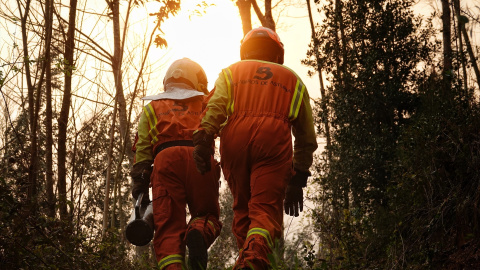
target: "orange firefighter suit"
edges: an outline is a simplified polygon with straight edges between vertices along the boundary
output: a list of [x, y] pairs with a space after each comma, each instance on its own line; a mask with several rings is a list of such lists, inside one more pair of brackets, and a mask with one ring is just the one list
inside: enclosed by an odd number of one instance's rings
[[[222, 225], [219, 220], [219, 206], [218, 201], [220, 168], [218, 163], [212, 158], [210, 172], [202, 175], [197, 171], [192, 156], [193, 150], [192, 135], [199, 125], [205, 105], [205, 96], [201, 95], [182, 100], [162, 99], [152, 101], [144, 107], [138, 126], [138, 140], [136, 144], [136, 151], [135, 162], [153, 161], [153, 171], [151, 175], [152, 199], [155, 226], [154, 245], [156, 256], [160, 269], [181, 269], [184, 264], [185, 246], [185, 237], [189, 230], [196, 229], [201, 231], [208, 248], [219, 235]], [[188, 206], [191, 217], [190, 222], [186, 225], [186, 204]]]
[[[313, 160], [313, 153], [317, 147], [316, 139], [308, 93], [302, 81], [293, 71], [282, 65], [260, 60], [242, 60], [222, 70], [215, 84], [214, 92], [208, 104], [206, 113], [202, 120], [200, 129], [204, 129], [209, 134], [220, 134], [221, 167], [234, 197], [234, 213], [233, 228], [240, 254], [234, 269], [248, 268], [265, 269], [269, 268], [268, 254], [272, 252], [276, 241], [282, 237], [283, 211], [283, 202], [287, 185], [293, 174], [293, 167], [307, 172]], [[292, 148], [292, 132], [295, 138]]]

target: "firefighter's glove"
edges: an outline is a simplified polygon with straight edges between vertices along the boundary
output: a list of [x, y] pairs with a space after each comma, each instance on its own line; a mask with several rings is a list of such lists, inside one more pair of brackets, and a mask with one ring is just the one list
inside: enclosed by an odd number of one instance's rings
[[197, 169], [202, 175], [211, 170], [211, 157], [213, 154], [213, 143], [214, 139], [213, 135], [208, 134], [203, 130], [198, 130], [193, 136], [193, 141], [194, 147], [193, 156]]
[[302, 187], [297, 186], [293, 185], [288, 185], [286, 191], [284, 203], [285, 213], [288, 215], [297, 217], [298, 215], [299, 217], [299, 212], [303, 212], [303, 191]]
[[309, 171], [306, 172], [295, 169], [295, 174], [292, 178], [288, 186], [287, 186], [284, 203], [285, 213], [291, 216], [295, 216], [295, 217], [299, 216], [299, 213], [303, 211], [303, 187], [306, 187], [307, 181], [309, 176], [311, 175]]
[[143, 161], [138, 163], [134, 164], [130, 174], [132, 178], [132, 196], [136, 201], [140, 193], [144, 193], [143, 200], [142, 198], [142, 203], [145, 203], [149, 202], [149, 191], [150, 177], [153, 170], [151, 161]]

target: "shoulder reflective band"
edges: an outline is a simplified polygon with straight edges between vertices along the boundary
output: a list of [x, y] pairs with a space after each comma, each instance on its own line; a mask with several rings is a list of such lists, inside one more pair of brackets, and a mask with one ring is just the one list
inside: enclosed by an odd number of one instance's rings
[[288, 117], [290, 121], [292, 121], [296, 119], [298, 115], [299, 110], [301, 106], [303, 97], [305, 90], [305, 85], [300, 81], [302, 80], [297, 79], [297, 81], [295, 89], [291, 103], [290, 108], [289, 115]]
[[183, 265], [183, 256], [179, 254], [173, 254], [175, 255], [170, 255], [166, 257], [165, 257], [158, 262], [158, 265], [159, 269], [162, 269], [171, 264], [175, 263], [179, 263]]
[[149, 123], [150, 129], [149, 133], [152, 139], [151, 143], [154, 144], [158, 141], [157, 136], [159, 133], [157, 129], [156, 130], [156, 125], [158, 121], [156, 117], [155, 112], [151, 103], [150, 103], [143, 107], [143, 109], [145, 114], [147, 118]]
[[260, 228], [256, 227], [258, 228], [253, 228], [248, 231], [247, 238], [248, 239], [251, 235], [256, 234], [263, 236], [266, 240], [270, 248], [273, 248], [274, 246], [271, 238], [269, 233], [266, 229]]
[[224, 69], [222, 71], [225, 77], [227, 84], [228, 99], [227, 108], [227, 115], [232, 115], [234, 110], [234, 102], [233, 95], [234, 97], [233, 89], [234, 91], [233, 82], [233, 78], [232, 71], [228, 68]]

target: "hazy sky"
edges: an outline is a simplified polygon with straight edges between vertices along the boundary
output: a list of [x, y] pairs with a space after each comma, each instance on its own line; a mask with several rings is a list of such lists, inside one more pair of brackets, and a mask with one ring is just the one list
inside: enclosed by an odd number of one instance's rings
[[[162, 28], [169, 45], [167, 50], [154, 49], [151, 55], [152, 59], [163, 57], [167, 65], [176, 59], [183, 57], [188, 57], [200, 63], [206, 71], [209, 81], [209, 89], [213, 88], [214, 83], [221, 69], [239, 60], [239, 46], [243, 35], [240, 16], [234, 1], [224, 0], [206, 0], [207, 3], [211, 3], [215, 5], [208, 8], [205, 15], [201, 16], [191, 15], [197, 1], [182, 1], [182, 11], [176, 16], [168, 20]], [[311, 36], [311, 32], [306, 4], [302, 6], [290, 6], [283, 10], [277, 25], [277, 32], [285, 46], [285, 65], [294, 70], [304, 81], [312, 98], [320, 98], [318, 73], [311, 78], [306, 74], [309, 68], [301, 64], [301, 60], [305, 58]], [[415, 12], [424, 16], [429, 16], [435, 9], [437, 12], [437, 23], [440, 23], [441, 5], [440, 0], [420, 0], [414, 7]], [[462, 0], [462, 6], [479, 11], [478, 0]], [[314, 23], [321, 23], [320, 18], [315, 6], [313, 6]], [[252, 9], [253, 27], [261, 26]]]
[[[243, 37], [242, 27], [238, 9], [232, 1], [220, 0], [211, 0], [207, 2], [216, 4], [208, 8], [205, 15], [201, 16], [191, 15], [195, 7], [191, 1], [182, 1], [182, 11], [176, 16], [168, 20], [162, 28], [169, 45], [168, 49], [154, 49], [151, 53], [152, 60], [163, 57], [162, 60], [167, 60], [167, 65], [179, 58], [188, 57], [197, 62], [205, 69], [209, 80], [209, 89], [213, 88], [216, 79], [221, 69], [241, 59], [239, 53], [240, 41]], [[307, 67], [303, 66], [300, 61], [305, 57], [311, 34], [306, 6], [302, 8], [292, 7], [282, 13], [277, 31], [285, 47], [285, 65], [294, 70], [304, 81], [312, 97], [319, 97], [319, 92], [318, 76], [307, 78]], [[254, 19], [252, 27], [257, 27], [261, 24]], [[254, 14], [252, 9], [252, 19]]]

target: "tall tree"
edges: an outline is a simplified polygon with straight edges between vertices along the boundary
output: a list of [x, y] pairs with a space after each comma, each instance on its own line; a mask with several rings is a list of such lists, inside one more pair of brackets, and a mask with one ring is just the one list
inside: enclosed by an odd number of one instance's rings
[[[37, 167], [36, 150], [37, 145], [36, 128], [37, 119], [35, 117], [35, 87], [33, 81], [33, 74], [30, 68], [30, 62], [32, 58], [29, 54], [28, 46], [27, 21], [30, 11], [31, 0], [27, 0], [22, 15], [22, 7], [20, 1], [17, 1], [18, 9], [20, 13], [22, 34], [23, 51], [23, 55], [25, 70], [28, 93], [28, 100], [29, 108], [28, 106], [29, 116], [30, 138], [32, 143], [30, 147], [30, 159], [28, 172], [27, 193], [27, 202], [34, 203], [36, 192], [37, 184], [36, 171]], [[33, 210], [36, 206], [30, 206]]]
[[75, 69], [74, 55], [75, 47], [75, 35], [77, 4], [77, 0], [70, 0], [70, 5], [68, 27], [64, 51], [64, 72], [65, 78], [64, 87], [64, 91], [60, 115], [58, 122], [58, 184], [59, 206], [61, 220], [68, 221], [67, 202], [67, 192], [66, 187], [67, 183], [66, 179], [67, 175], [66, 163], [67, 151], [67, 131], [72, 91], [72, 76]]
[[457, 17], [457, 24], [458, 34], [457, 32], [459, 43], [459, 47], [461, 58], [465, 88], [466, 89], [468, 88], [467, 81], [468, 81], [466, 72], [467, 66], [467, 62], [464, 51], [464, 46], [463, 41], [465, 41], [465, 45], [470, 59], [470, 63], [474, 71], [476, 79], [477, 85], [480, 89], [480, 70], [477, 63], [470, 41], [466, 28], [466, 24], [468, 23], [468, 18], [462, 14], [461, 9], [460, 0], [453, 0], [454, 5], [455, 13]]
[[128, 126], [127, 120], [126, 103], [122, 79], [123, 49], [125, 42], [126, 34], [128, 30], [128, 26], [127, 28], [129, 16], [131, 12], [132, 1], [129, 0], [126, 15], [126, 19], [124, 24], [124, 28], [123, 39], [120, 31], [120, 0], [112, 0], [109, 4], [112, 9], [113, 35], [114, 51], [112, 61], [111, 60], [115, 86], [115, 95], [119, 108], [118, 114], [119, 118], [119, 122], [121, 138], [124, 139]]
[[[323, 117], [322, 118], [325, 132], [324, 130], [326, 140], [327, 152], [327, 156], [331, 147], [330, 128], [328, 114], [328, 110], [326, 97], [326, 93], [323, 78], [323, 72], [320, 54], [319, 49], [318, 38], [316, 37], [315, 26], [313, 21], [313, 17], [311, 7], [310, 0], [306, 0], [309, 17], [310, 26], [312, 34], [313, 51], [315, 59], [314, 60], [315, 64], [308, 61], [301, 61], [305, 64], [310, 65], [316, 65], [316, 69], [315, 69], [318, 74], [320, 85], [320, 91], [321, 97], [320, 106], [322, 110]], [[330, 155], [327, 159], [331, 159]]]
[[460, 68], [462, 69], [463, 77], [464, 88], [468, 90], [467, 77], [467, 65], [466, 61], [464, 48], [462, 34], [462, 28], [464, 27], [464, 23], [462, 23], [462, 21], [460, 13], [460, 1], [458, 0], [453, 0], [454, 7], [455, 13], [457, 20], [457, 25], [456, 32], [458, 43], [458, 49], [460, 56], [460, 64], [461, 62]]
[[[153, 43], [159, 47], [166, 46], [166, 40], [156, 33], [160, 28], [163, 22], [172, 15], [175, 15], [180, 8], [180, 2], [177, 0], [169, 0], [165, 1], [161, 1], [161, 6], [158, 11], [149, 15], [156, 17], [156, 24], [151, 33], [149, 41], [144, 47], [146, 48], [141, 58], [140, 67], [135, 82], [129, 110], [127, 107], [122, 81], [123, 51], [129, 29], [129, 17], [133, 7], [138, 4], [134, 1], [129, 1], [126, 13], [126, 18], [124, 22], [123, 33], [120, 33], [120, 10], [118, 1], [108, 2], [109, 6], [112, 11], [114, 39], [114, 52], [111, 63], [114, 75], [116, 92], [115, 93], [115, 108], [119, 116], [120, 135], [121, 139], [117, 144], [121, 150], [116, 165], [116, 175], [112, 178], [113, 163], [112, 150], [114, 148], [109, 147], [108, 157], [109, 156], [105, 189], [105, 194], [103, 224], [103, 233], [108, 226], [108, 218], [115, 219], [116, 196], [121, 194], [115, 193], [121, 186], [120, 179], [124, 179], [121, 169], [122, 167], [124, 156], [127, 155], [131, 164], [133, 157], [132, 153], [126, 150], [131, 148], [130, 133], [130, 121], [135, 99], [138, 91], [146, 63], [148, 54], [150, 47]], [[114, 207], [111, 215], [109, 214], [110, 196], [110, 186], [113, 181], [114, 188]], [[115, 133], [113, 128], [111, 132], [111, 143], [114, 143], [113, 138]], [[112, 128], [116, 127], [116, 118], [112, 118]]]
[[450, 84], [453, 78], [452, 61], [453, 56], [452, 53], [452, 42], [451, 29], [452, 25], [451, 20], [451, 13], [449, 0], [442, 0], [442, 21], [443, 51], [443, 69], [444, 85], [444, 89], [445, 93], [448, 93], [451, 86]]
[[[317, 194], [318, 205], [329, 208], [314, 213], [322, 227], [331, 224], [329, 228], [321, 227], [319, 231], [326, 232], [319, 237], [325, 241], [322, 246], [332, 247], [325, 255], [330, 263], [351, 267], [360, 262], [367, 263], [360, 258], [384, 256], [381, 252], [389, 244], [388, 231], [392, 223], [384, 222], [389, 209], [389, 199], [387, 192], [391, 183], [392, 165], [395, 161], [396, 144], [403, 126], [408, 122], [405, 116], [414, 112], [415, 88], [412, 83], [419, 75], [416, 66], [426, 55], [422, 54], [425, 44], [429, 44], [428, 39], [419, 32], [420, 21], [415, 18], [411, 9], [414, 1], [386, 0], [382, 1], [364, 0], [332, 0], [324, 4], [323, 9], [326, 18], [315, 36], [319, 46], [311, 46], [310, 50], [319, 50], [323, 64], [331, 84], [328, 89], [328, 94], [331, 129], [331, 155], [327, 163], [321, 166], [319, 182], [323, 191]], [[333, 260], [339, 256], [346, 258], [343, 262]], [[369, 238], [377, 233], [374, 245]], [[318, 69], [316, 63], [313, 68]]]
[[45, 121], [46, 129], [46, 179], [46, 186], [48, 215], [53, 218], [55, 215], [55, 201], [53, 189], [54, 184], [53, 181], [53, 130], [52, 98], [52, 75], [51, 46], [53, 22], [53, 0], [46, 0], [45, 7], [45, 37], [46, 42], [45, 51], [46, 83], [45, 87], [46, 89], [46, 117]]
[[[126, 139], [127, 126], [126, 105], [122, 80], [122, 69], [123, 49], [121, 45], [120, 20], [120, 0], [114, 0], [112, 1], [107, 1], [112, 12], [114, 49], [114, 53], [111, 62], [115, 85], [115, 99], [114, 112], [111, 126], [110, 137], [110, 144], [108, 152], [107, 174], [106, 178], [104, 207], [103, 228], [103, 236], [108, 226], [110, 196], [111, 174], [113, 162], [112, 161], [112, 155], [116, 122], [117, 122], [116, 115], [119, 115], [120, 130], [121, 138]], [[127, 13], [127, 21], [130, 13], [131, 0], [129, 1]], [[128, 28], [124, 28], [124, 36], [125, 37]]]
[[[20, 14], [20, 22], [22, 33], [23, 56], [23, 60], [25, 71], [25, 78], [27, 83], [28, 95], [28, 104], [30, 135], [30, 153], [28, 173], [27, 192], [27, 201], [29, 204], [30, 212], [36, 212], [37, 206], [36, 208], [38, 188], [38, 180], [37, 176], [38, 172], [38, 164], [39, 164], [37, 151], [38, 143], [38, 137], [37, 133], [38, 127], [38, 120], [42, 97], [42, 89], [46, 66], [43, 61], [36, 61], [42, 59], [48, 49], [48, 44], [39, 43], [41, 47], [43, 44], [43, 51], [40, 50], [36, 59], [33, 55], [36, 51], [29, 50], [28, 41], [30, 28], [32, 24], [29, 20], [31, 11], [31, 1], [27, 0], [24, 4], [23, 13], [22, 10], [23, 4], [21, 1], [17, 1], [18, 10]], [[33, 63], [37, 63], [37, 72], [32, 71], [30, 67]], [[38, 70], [40, 70], [40, 74], [38, 74]]]
[[236, 3], [239, 9], [240, 16], [242, 21], [242, 25], [244, 36], [252, 29], [251, 16], [251, 8], [253, 8], [256, 15], [259, 20], [263, 26], [271, 29], [276, 31], [276, 24], [273, 18], [272, 7], [272, 0], [264, 0], [264, 11], [263, 13], [255, 0], [238, 0]]
[[252, 29], [251, 16], [251, 1], [249, 0], [239, 0], [235, 3], [238, 7], [242, 23], [242, 27], [244, 36]]

